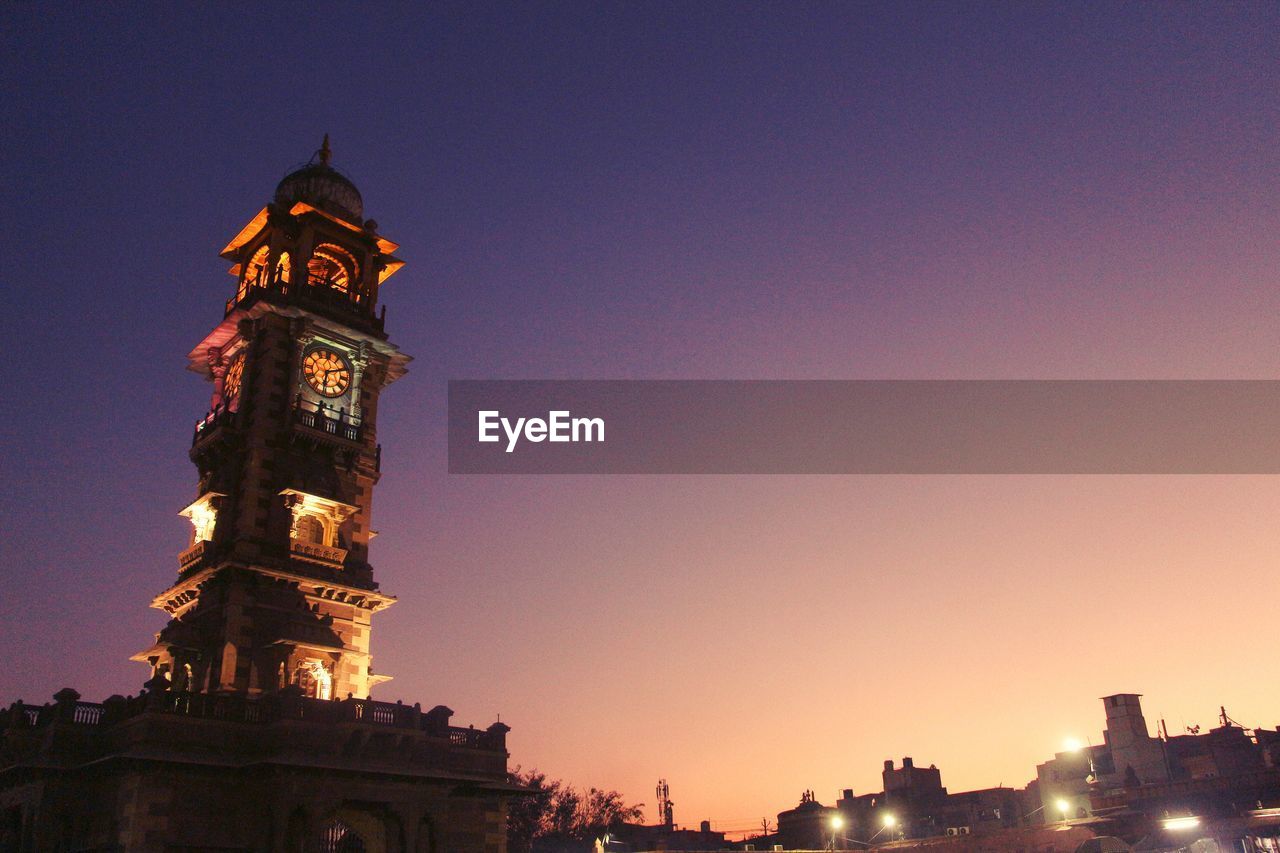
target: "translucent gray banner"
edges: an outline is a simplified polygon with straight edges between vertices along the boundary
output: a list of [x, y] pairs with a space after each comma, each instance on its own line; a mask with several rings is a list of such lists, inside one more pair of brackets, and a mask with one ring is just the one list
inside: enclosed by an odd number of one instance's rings
[[1070, 381], [1010, 380], [938, 381], [735, 381], [457, 380], [449, 382], [449, 471], [460, 474], [1280, 474], [1280, 381]]

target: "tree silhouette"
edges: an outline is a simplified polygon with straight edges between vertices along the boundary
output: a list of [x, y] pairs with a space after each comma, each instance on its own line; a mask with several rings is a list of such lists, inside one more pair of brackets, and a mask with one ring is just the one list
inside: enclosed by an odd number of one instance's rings
[[569, 840], [591, 840], [627, 822], [640, 821], [643, 816], [643, 804], [629, 805], [618, 791], [590, 788], [584, 794], [560, 780], [551, 779], [535, 769], [523, 771], [518, 765], [511, 774], [511, 781], [526, 787], [531, 792], [514, 800], [508, 808], [508, 842], [511, 853], [522, 853], [529, 850], [534, 838], [553, 838]]

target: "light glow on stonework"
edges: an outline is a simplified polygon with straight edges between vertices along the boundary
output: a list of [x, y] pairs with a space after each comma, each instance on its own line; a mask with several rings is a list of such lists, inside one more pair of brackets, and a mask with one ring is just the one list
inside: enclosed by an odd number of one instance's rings
[[300, 525], [305, 517], [318, 521], [323, 529], [323, 542], [319, 543], [328, 546], [336, 545], [338, 528], [345, 520], [357, 511], [358, 507], [292, 489], [285, 489], [280, 492], [290, 507], [293, 518], [291, 536], [298, 541], [302, 532]]
[[187, 517], [193, 525], [193, 543], [212, 540], [217, 521], [217, 510], [213, 502], [218, 498], [223, 497], [222, 493], [208, 492], [182, 510], [179, 515]]
[[314, 685], [314, 692], [315, 698], [327, 700], [332, 698], [332, 676], [322, 662], [314, 660], [308, 662], [304, 665]]

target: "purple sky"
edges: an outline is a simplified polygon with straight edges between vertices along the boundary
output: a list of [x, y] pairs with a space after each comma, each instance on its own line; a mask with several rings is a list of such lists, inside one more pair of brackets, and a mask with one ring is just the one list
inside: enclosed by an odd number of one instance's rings
[[376, 496], [374, 560], [382, 585], [402, 602], [375, 622], [376, 668], [397, 676], [378, 696], [452, 706], [462, 722], [510, 721], [513, 761], [652, 804], [652, 781], [667, 776], [681, 823], [710, 817], [726, 829], [792, 805], [803, 788], [874, 790], [882, 758], [907, 754], [941, 766], [951, 788], [1025, 783], [1066, 734], [1096, 734], [1104, 692], [1146, 692], [1150, 714], [1208, 723], [1220, 701], [1246, 723], [1280, 723], [1280, 689], [1263, 683], [1251, 651], [1272, 649], [1279, 486], [1269, 478], [449, 478], [445, 472], [444, 384], [448, 378], [1275, 378], [1280, 372], [1277, 236], [1280, 232], [1280, 8], [1274, 4], [573, 4], [363, 10], [354, 6], [10, 5], [2, 29], [6, 392], [0, 544], [0, 700], [42, 701], [66, 684], [93, 698], [136, 690], [146, 674], [128, 659], [164, 621], [145, 604], [173, 578], [196, 480], [185, 449], [210, 394], [182, 357], [218, 320], [233, 283], [216, 251], [268, 200], [277, 180], [332, 134], [335, 157], [408, 264], [384, 292], [391, 338], [417, 359], [380, 408], [385, 477]]

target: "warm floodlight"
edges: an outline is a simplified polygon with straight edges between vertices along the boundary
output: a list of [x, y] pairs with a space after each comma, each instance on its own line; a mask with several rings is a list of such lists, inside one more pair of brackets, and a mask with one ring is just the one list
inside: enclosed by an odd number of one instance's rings
[[1193, 829], [1200, 825], [1200, 818], [1193, 816], [1186, 816], [1167, 819], [1162, 822], [1163, 829], [1177, 831]]
[[892, 814], [885, 814], [882, 819], [885, 827], [893, 827], [896, 823], [896, 817]]
[[1068, 800], [1064, 799], [1058, 799], [1056, 802], [1056, 807], [1065, 817], [1070, 809], [1070, 804]]
[[831, 820], [831, 825], [834, 830], [840, 830], [844, 825], [844, 819], [840, 816], [833, 816]]

